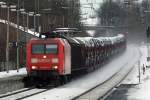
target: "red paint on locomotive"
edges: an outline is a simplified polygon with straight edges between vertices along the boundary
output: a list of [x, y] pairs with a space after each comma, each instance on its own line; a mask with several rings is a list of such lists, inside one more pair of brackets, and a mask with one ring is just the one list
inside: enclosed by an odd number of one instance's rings
[[31, 74], [32, 71], [36, 71], [39, 70], [37, 71], [50, 70], [48, 71], [54, 70], [58, 72], [60, 76], [61, 75], [64, 73], [64, 43], [61, 39], [57, 38], [53, 38], [51, 39], [44, 39], [46, 40], [40, 39], [32, 39], [27, 45], [27, 62], [26, 62], [28, 74]]

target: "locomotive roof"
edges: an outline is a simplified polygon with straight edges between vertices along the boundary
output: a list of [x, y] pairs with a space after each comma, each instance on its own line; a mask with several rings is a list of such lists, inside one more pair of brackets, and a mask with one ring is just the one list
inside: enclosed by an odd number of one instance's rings
[[[97, 38], [91, 37], [68, 37], [61, 34], [55, 33], [57, 34], [54, 33], [49, 34], [50, 36], [50, 38], [61, 38], [65, 39], [71, 44], [80, 45], [78, 44], [83, 44], [88, 47], [90, 47], [96, 44], [100, 45], [99, 44], [102, 46], [111, 44], [118, 43], [124, 40], [125, 39], [123, 34], [118, 34], [117, 36], [105, 37], [95, 37]], [[65, 28], [61, 28], [59, 29], [63, 29]], [[66, 30], [68, 29], [67, 27]]]
[[79, 32], [77, 28], [57, 28], [52, 32], [61, 33], [66, 33], [70, 34], [71, 33], [75, 33], [80, 32], [80, 30]]
[[67, 37], [66, 36], [67, 41], [72, 44], [80, 44], [78, 41], [73, 38]]
[[80, 43], [80, 44], [84, 45], [86, 43], [80, 39], [79, 39], [75, 37], [74, 39]]
[[55, 28], [55, 30], [77, 30], [79, 29], [75, 28], [64, 27], [62, 28]]

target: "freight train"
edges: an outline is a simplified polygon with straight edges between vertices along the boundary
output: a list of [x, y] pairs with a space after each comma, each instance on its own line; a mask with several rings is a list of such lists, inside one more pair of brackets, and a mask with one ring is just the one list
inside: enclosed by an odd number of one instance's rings
[[45, 34], [46, 38], [37, 38], [31, 39], [27, 45], [26, 65], [27, 67], [28, 76], [41, 81], [49, 80], [50, 81], [57, 80], [57, 82], [64, 83], [68, 81], [72, 75], [76, 74], [76, 73], [80, 74], [82, 72], [89, 72], [95, 70], [100, 67], [103, 63], [110, 59], [113, 56], [124, 51], [126, 48], [126, 39], [124, 35], [123, 34], [119, 34], [115, 36], [109, 37], [95, 37], [97, 38], [91, 37], [70, 37], [65, 35], [65, 34], [70, 32], [68, 30], [63, 31], [58, 30], [60, 31], [54, 31], [53, 33], [49, 33], [49, 32]]

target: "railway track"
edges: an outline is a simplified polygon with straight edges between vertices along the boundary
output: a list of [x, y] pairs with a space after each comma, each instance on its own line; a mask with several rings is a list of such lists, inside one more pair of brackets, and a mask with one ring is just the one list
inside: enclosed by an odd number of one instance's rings
[[[121, 71], [119, 71], [107, 80], [100, 84], [85, 92], [73, 98], [72, 100], [104, 100], [105, 96], [106, 98], [108, 94], [109, 95], [114, 89], [115, 91], [115, 88], [119, 86], [122, 81], [127, 77], [129, 73], [133, 70], [134, 66], [133, 67], [127, 68], [122, 67], [120, 70]], [[127, 65], [126, 63], [125, 67]]]
[[33, 87], [29, 88], [25, 88], [20, 90], [14, 91], [13, 92], [1, 95], [0, 96], [0, 100], [20, 100], [30, 97], [34, 95], [40, 94], [40, 93], [48, 91], [54, 87], [50, 86], [46, 86], [48, 87], [38, 88]]
[[[111, 92], [114, 88], [115, 87], [124, 79], [133, 68], [133, 67], [131, 68], [121, 68], [119, 72], [115, 74], [110, 78], [102, 83], [83, 93], [72, 99], [73, 100], [100, 100], [102, 99]], [[29, 88], [25, 88], [20, 90], [9, 93], [8, 94], [0, 95], [0, 100], [21, 100], [35, 95], [48, 91], [54, 87], [51, 86], [46, 86], [48, 87], [41, 88], [37, 88], [33, 87]], [[128, 70], [126, 71], [123, 70]]]

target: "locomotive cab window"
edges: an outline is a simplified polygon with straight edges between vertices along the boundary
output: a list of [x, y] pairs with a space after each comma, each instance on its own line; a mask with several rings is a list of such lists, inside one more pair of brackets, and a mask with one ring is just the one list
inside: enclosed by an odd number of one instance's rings
[[44, 54], [44, 45], [40, 44], [36, 44], [32, 45], [32, 54]]
[[46, 47], [46, 54], [57, 54], [57, 51], [58, 45], [54, 44], [47, 44]]
[[57, 54], [58, 50], [58, 45], [56, 44], [33, 44], [32, 47], [32, 54]]

